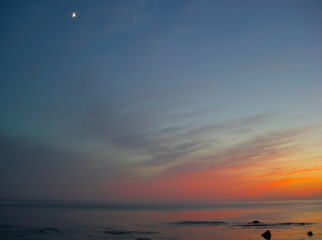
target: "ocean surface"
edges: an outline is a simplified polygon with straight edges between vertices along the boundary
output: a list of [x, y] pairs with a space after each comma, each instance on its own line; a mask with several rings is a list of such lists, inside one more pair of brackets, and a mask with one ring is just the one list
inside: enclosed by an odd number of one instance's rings
[[[261, 234], [267, 230], [271, 230], [272, 240], [296, 239], [309, 240], [322, 239], [322, 200], [288, 201], [242, 202], [120, 202], [116, 203], [61, 201], [7, 200], [0, 200], [0, 240], [41, 240], [45, 239], [74, 240], [126, 239], [177, 240], [181, 239], [188, 240], [212, 239], [227, 240], [252, 240], [257, 239], [264, 240]], [[314, 232], [312, 236], [306, 235], [310, 231]], [[260, 223], [250, 223], [257, 219]]]

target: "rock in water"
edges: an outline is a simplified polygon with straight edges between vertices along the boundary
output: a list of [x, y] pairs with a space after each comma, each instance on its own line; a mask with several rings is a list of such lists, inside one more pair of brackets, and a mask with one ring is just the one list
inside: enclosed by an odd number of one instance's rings
[[266, 239], [271, 239], [271, 234], [270, 230], [268, 230], [264, 232], [261, 236], [265, 238]]
[[306, 234], [309, 236], [312, 236], [313, 235], [312, 231], [310, 231]]
[[252, 224], [256, 224], [263, 223], [257, 220], [255, 220], [250, 223]]
[[39, 233], [59, 233], [59, 230], [54, 228], [44, 228], [40, 230]]

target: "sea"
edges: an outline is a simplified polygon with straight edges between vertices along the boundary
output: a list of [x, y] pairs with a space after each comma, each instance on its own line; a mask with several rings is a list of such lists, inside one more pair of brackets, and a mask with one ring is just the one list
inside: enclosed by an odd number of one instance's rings
[[[108, 239], [159, 240], [233, 240], [266, 240], [261, 236], [265, 231], [270, 230], [272, 240], [301, 240], [313, 240], [322, 239], [322, 200], [270, 201], [236, 202], [90, 202], [68, 201], [20, 200], [1, 199], [0, 204], [0, 240], [7, 240], [104, 240]], [[311, 237], [307, 234], [312, 231]]]

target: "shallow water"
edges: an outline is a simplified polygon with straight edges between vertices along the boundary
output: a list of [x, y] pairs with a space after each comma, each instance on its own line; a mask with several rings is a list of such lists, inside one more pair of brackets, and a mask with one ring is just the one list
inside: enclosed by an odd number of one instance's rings
[[[307, 240], [322, 239], [322, 200], [258, 202], [227, 202], [223, 203], [215, 202], [172, 202], [154, 203], [150, 202], [140, 203], [131, 202], [113, 203], [38, 201], [15, 201], [1, 200], [0, 205], [0, 240], [54, 239], [83, 240], [118, 239], [181, 239], [192, 240], [203, 239], [207, 240], [214, 239], [224, 240], [233, 239], [245, 240], [262, 239], [261, 234], [269, 229], [274, 240], [291, 239], [303, 239]], [[248, 224], [255, 219], [263, 223], [255, 224]], [[308, 231], [314, 232], [312, 238], [307, 235]]]

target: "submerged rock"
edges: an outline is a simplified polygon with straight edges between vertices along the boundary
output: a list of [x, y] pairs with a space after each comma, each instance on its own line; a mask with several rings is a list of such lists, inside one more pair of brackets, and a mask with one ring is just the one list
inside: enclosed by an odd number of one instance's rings
[[261, 236], [265, 238], [266, 239], [271, 239], [271, 234], [270, 230], [268, 230], [264, 232]]
[[313, 235], [312, 231], [310, 231], [306, 234], [309, 236], [312, 236]]
[[39, 233], [59, 233], [59, 230], [55, 228], [44, 228], [40, 230]]
[[178, 221], [180, 222], [175, 222], [172, 224], [179, 225], [219, 225], [226, 224], [226, 222], [216, 221]]
[[250, 224], [258, 224], [263, 223], [257, 220], [253, 220], [255, 221], [250, 222]]
[[137, 234], [156, 234], [156, 232], [142, 231], [131, 231], [115, 230], [110, 230], [108, 231], [104, 231], [104, 233], [116, 235], [122, 235]]
[[262, 226], [270, 227], [283, 226], [302, 225], [311, 225], [314, 223], [307, 223], [299, 222], [301, 223], [293, 222], [277, 223], [265, 223], [255, 220], [253, 222], [249, 222], [246, 224], [242, 224], [236, 225], [234, 226], [247, 227], [264, 227]]

